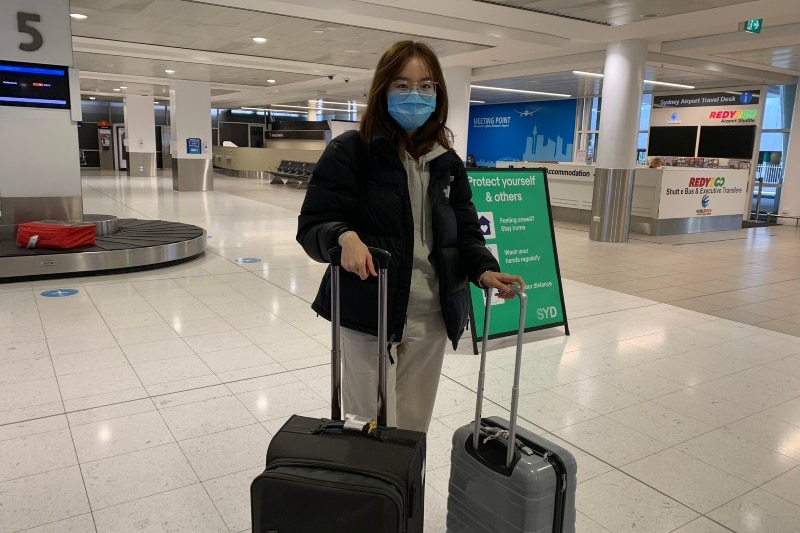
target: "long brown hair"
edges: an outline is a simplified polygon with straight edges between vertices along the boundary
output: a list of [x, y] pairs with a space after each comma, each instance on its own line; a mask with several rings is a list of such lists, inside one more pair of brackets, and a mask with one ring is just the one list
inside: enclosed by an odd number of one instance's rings
[[[437, 143], [449, 150], [451, 146], [452, 133], [445, 125], [448, 113], [448, 96], [442, 69], [434, 50], [425, 43], [407, 40], [394, 43], [384, 52], [377, 65], [368, 96], [368, 106], [361, 119], [359, 134], [365, 145], [369, 146], [374, 136], [379, 133], [388, 137], [401, 152], [408, 151], [413, 157], [418, 157], [429, 151]], [[396, 79], [410, 59], [415, 57], [419, 58], [437, 85], [436, 98], [436, 108], [431, 116], [422, 126], [412, 133], [406, 132], [388, 113], [386, 94], [392, 81]]]

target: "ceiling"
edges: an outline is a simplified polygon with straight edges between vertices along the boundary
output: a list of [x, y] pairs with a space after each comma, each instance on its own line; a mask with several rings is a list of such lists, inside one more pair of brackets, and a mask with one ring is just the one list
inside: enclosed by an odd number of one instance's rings
[[[603, 80], [574, 74], [573, 70], [602, 73], [607, 43], [628, 39], [644, 39], [649, 46], [645, 79], [689, 85], [702, 89], [797, 83], [800, 72], [800, 2], [785, 0], [435, 0], [70, 0], [71, 12], [85, 14], [86, 20], [72, 20], [74, 60], [81, 73], [81, 92], [102, 99], [115, 99], [126, 93], [167, 97], [172, 79], [210, 82], [214, 107], [231, 108], [277, 104], [303, 105], [311, 99], [355, 100], [363, 104], [377, 56], [391, 43], [401, 39], [423, 40], [434, 47], [444, 67], [469, 67], [476, 85], [579, 96], [600, 94]], [[553, 96], [500, 92], [473, 88], [471, 99], [492, 103], [541, 100]], [[762, 34], [752, 35], [739, 31], [739, 23], [750, 18], [764, 18]], [[267, 37], [267, 43], [256, 44], [252, 37]], [[644, 90], [659, 89], [647, 83]]]
[[697, 12], [714, 8], [732, 6], [748, 2], [741, 0], [583, 0], [506, 0], [502, 1], [484, 0], [478, 0], [484, 3], [506, 6], [546, 14], [552, 14], [611, 26], [627, 24], [641, 20]]

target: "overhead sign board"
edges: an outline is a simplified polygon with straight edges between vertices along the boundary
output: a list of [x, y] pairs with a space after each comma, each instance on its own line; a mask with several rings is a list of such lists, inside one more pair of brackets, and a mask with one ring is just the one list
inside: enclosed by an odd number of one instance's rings
[[688, 107], [735, 106], [758, 106], [760, 98], [760, 91], [756, 90], [751, 90], [747, 91], [736, 91], [705, 93], [670, 95], [654, 95], [653, 100], [653, 108], [683, 108]]
[[276, 131], [268, 130], [264, 132], [265, 139], [305, 140], [324, 140], [326, 131], [322, 130], [280, 130]]
[[748, 33], [756, 34], [760, 33], [763, 25], [763, 19], [751, 19], [743, 23], [743, 30]]

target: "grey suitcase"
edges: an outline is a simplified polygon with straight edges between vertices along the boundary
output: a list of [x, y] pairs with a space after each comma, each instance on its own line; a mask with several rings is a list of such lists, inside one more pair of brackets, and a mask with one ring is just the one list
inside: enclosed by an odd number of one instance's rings
[[523, 290], [515, 289], [520, 303], [520, 315], [510, 421], [497, 417], [481, 419], [490, 311], [491, 292], [486, 290], [486, 306], [475, 420], [457, 430], [453, 436], [447, 514], [447, 533], [575, 533], [575, 498], [577, 466], [574, 456], [563, 448], [516, 425], [523, 335], [525, 326], [526, 296]]

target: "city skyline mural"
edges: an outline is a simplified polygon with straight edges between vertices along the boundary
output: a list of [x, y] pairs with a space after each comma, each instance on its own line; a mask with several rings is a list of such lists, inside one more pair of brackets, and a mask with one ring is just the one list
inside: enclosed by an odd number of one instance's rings
[[467, 152], [474, 156], [478, 166], [494, 167], [498, 161], [548, 161], [571, 162], [573, 155], [573, 142], [575, 129], [576, 99], [519, 103], [472, 106], [470, 112]]

